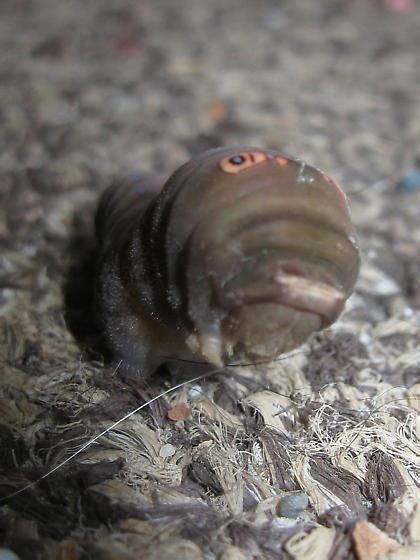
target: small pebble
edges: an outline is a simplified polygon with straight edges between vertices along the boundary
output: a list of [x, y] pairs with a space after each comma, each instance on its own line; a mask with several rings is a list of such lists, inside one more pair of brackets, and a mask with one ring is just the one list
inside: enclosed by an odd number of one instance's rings
[[159, 456], [163, 458], [165, 458], [170, 457], [174, 455], [176, 451], [176, 448], [171, 444], [166, 444], [162, 446], [159, 452]]
[[179, 403], [173, 407], [167, 412], [167, 416], [170, 420], [175, 421], [183, 421], [189, 418], [190, 414], [191, 414], [191, 410], [187, 404], [183, 403]]
[[279, 517], [296, 518], [300, 516], [307, 508], [309, 504], [309, 499], [307, 495], [301, 491], [297, 493], [291, 493], [284, 496], [280, 498], [277, 505], [276, 512]]
[[194, 400], [198, 399], [198, 398], [202, 397], [203, 393], [203, 391], [202, 387], [198, 384], [194, 384], [189, 387], [188, 391], [188, 395], [189, 399]]
[[420, 169], [413, 169], [408, 173], [397, 183], [396, 188], [397, 192], [410, 193], [420, 189]]

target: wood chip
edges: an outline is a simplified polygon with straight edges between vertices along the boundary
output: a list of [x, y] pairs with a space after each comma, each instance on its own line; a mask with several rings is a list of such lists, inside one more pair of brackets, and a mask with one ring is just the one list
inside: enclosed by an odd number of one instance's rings
[[170, 420], [175, 421], [181, 421], [185, 420], [190, 417], [191, 411], [191, 410], [189, 406], [185, 404], [181, 403], [177, 405], [176, 405], [170, 409], [167, 413], [167, 416]]
[[352, 536], [358, 560], [377, 560], [382, 556], [398, 549], [400, 545], [381, 531], [373, 524], [365, 521], [356, 522], [352, 535]]
[[228, 109], [226, 105], [222, 100], [218, 99], [213, 101], [207, 108], [207, 113], [210, 120], [214, 125], [219, 122], [226, 116]]

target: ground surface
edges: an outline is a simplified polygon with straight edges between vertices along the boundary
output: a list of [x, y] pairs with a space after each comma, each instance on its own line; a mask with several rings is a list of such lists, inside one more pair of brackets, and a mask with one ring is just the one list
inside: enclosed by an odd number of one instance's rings
[[[48, 479], [0, 506], [0, 542], [24, 559], [270, 559], [377, 558], [379, 553], [391, 558], [419, 558], [418, 451], [416, 444], [416, 412], [419, 408], [420, 225], [418, 215], [420, 192], [399, 181], [413, 170], [420, 155], [419, 50], [420, 8], [398, 13], [380, 0], [268, 1], [211, 0], [80, 1], [3, 0], [0, 21], [0, 174], [0, 307], [1, 323], [0, 482], [3, 495], [37, 478], [115, 420], [170, 385], [164, 376], [146, 388], [126, 384], [87, 354], [83, 345], [86, 326], [87, 233], [97, 195], [114, 177], [135, 169], [171, 171], [197, 151], [218, 145], [247, 144], [277, 147], [319, 166], [341, 181], [350, 196], [364, 261], [358, 289], [341, 321], [290, 358], [267, 367], [235, 369], [170, 395], [125, 422]], [[168, 419], [168, 410], [183, 402], [192, 414], [185, 420]]]

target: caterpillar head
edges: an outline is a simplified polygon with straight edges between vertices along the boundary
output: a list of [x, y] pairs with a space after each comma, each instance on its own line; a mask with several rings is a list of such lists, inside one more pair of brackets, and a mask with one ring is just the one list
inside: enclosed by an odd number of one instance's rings
[[353, 289], [359, 271], [359, 253], [345, 195], [339, 186], [323, 172], [301, 161], [288, 158], [275, 151], [252, 148], [211, 150], [192, 160], [170, 178], [162, 194], [162, 213], [167, 215], [166, 242], [170, 299], [184, 314], [189, 325], [187, 343], [190, 348], [218, 366], [234, 356], [255, 360], [272, 358], [301, 344], [313, 332], [329, 326], [337, 319]]

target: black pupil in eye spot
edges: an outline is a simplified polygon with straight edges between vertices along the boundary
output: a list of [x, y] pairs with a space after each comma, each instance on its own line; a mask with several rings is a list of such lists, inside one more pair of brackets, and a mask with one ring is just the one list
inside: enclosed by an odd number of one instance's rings
[[242, 155], [238, 155], [231, 157], [229, 160], [230, 163], [234, 165], [239, 165], [244, 163], [245, 161], [245, 157]]

